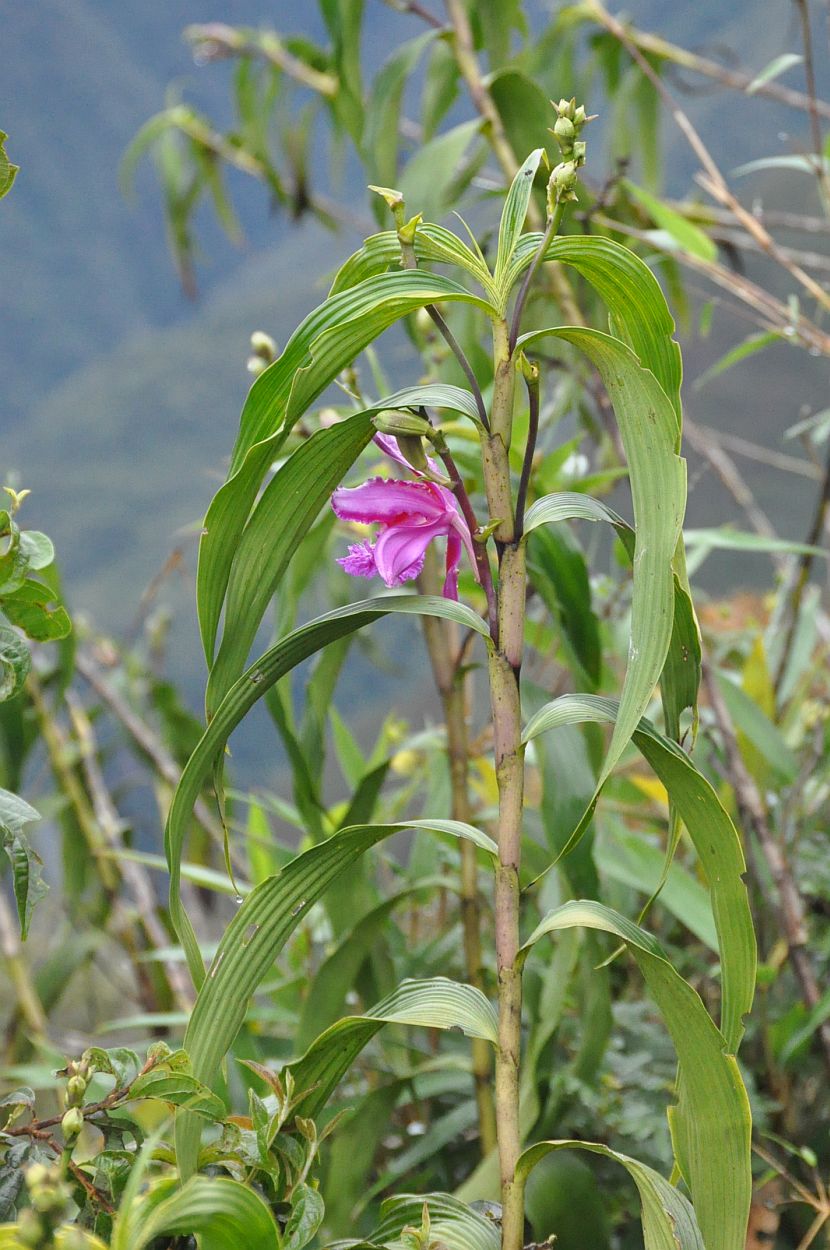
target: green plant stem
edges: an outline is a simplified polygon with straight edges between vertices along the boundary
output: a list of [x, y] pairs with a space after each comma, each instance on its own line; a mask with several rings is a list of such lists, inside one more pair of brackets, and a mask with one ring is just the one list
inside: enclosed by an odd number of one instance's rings
[[556, 202], [554, 211], [549, 219], [541, 242], [525, 275], [515, 302], [509, 338], [509, 349], [512, 356], [515, 348], [521, 325], [522, 316], [531, 284], [543, 260], [548, 247], [557, 234], [563, 218], [565, 209], [565, 201]]
[[509, 333], [506, 320], [494, 324], [494, 383], [490, 434], [483, 441], [485, 487], [497, 538], [500, 542], [499, 613], [498, 642], [489, 655], [489, 672], [496, 773], [499, 794], [498, 839], [499, 854], [495, 886], [495, 933], [498, 986], [498, 1043], [496, 1055], [496, 1113], [501, 1185], [503, 1250], [521, 1250], [524, 1239], [523, 1185], [515, 1176], [521, 1145], [519, 1110], [522, 990], [521, 971], [516, 962], [519, 946], [521, 841], [524, 776], [519, 683], [523, 649], [526, 586], [524, 546], [517, 541], [512, 505], [508, 454], [511, 434], [516, 367], [509, 346]]

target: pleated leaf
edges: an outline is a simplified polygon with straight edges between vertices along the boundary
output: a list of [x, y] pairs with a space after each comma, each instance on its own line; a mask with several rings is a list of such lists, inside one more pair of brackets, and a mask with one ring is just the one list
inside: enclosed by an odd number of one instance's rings
[[594, 901], [577, 900], [548, 913], [521, 949], [519, 959], [524, 959], [540, 938], [563, 929], [585, 927], [606, 932], [625, 942], [638, 965], [671, 1036], [679, 1061], [679, 1102], [669, 1113], [678, 1164], [691, 1191], [696, 1218], [706, 1250], [743, 1250], [752, 1188], [750, 1157], [751, 1115], [747, 1096], [735, 1057], [727, 1052], [726, 1040], [713, 1022], [697, 992], [674, 970], [654, 938], [624, 917]]
[[219, 621], [232, 566], [244, 528], [265, 475], [291, 427], [345, 366], [394, 322], [428, 303], [463, 301], [492, 314], [491, 306], [446, 277], [418, 270], [382, 273], [328, 299], [305, 318], [288, 342], [282, 354], [253, 384], [243, 409], [228, 478], [210, 504], [203, 528], [197, 578], [197, 600], [202, 641], [208, 663], [212, 662]]
[[234, 729], [267, 690], [304, 660], [327, 645], [390, 613], [438, 616], [453, 621], [489, 639], [487, 628], [481, 618], [467, 606], [441, 597], [409, 595], [390, 595], [362, 601], [326, 613], [282, 638], [256, 661], [233, 685], [218, 708], [187, 763], [172, 801], [165, 829], [165, 852], [170, 873], [169, 902], [171, 920], [184, 949], [191, 975], [198, 988], [204, 979], [204, 969], [197, 940], [180, 898], [181, 867], [185, 840], [195, 803]]
[[[321, 897], [329, 885], [357, 861], [373, 845], [398, 832], [416, 827], [447, 833], [496, 849], [486, 836], [461, 822], [437, 820], [381, 825], [360, 825], [345, 829], [293, 859], [278, 875], [267, 878], [247, 896], [225, 931], [209, 971], [202, 984], [182, 1043], [190, 1058], [193, 1077], [209, 1086], [244, 1020], [250, 998], [271, 968], [283, 945], [317, 899]], [[180, 1113], [176, 1123], [176, 1150], [180, 1169], [185, 1177], [195, 1169], [200, 1127], [192, 1112]]]
[[[505, 273], [509, 266], [523, 229], [533, 188], [534, 179], [545, 150], [539, 147], [530, 154], [516, 174], [506, 197], [502, 213], [499, 229], [497, 255], [494, 273], [495, 283], [501, 288], [504, 280]], [[510, 289], [500, 289], [501, 302], [505, 304]]]
[[674, 579], [673, 562], [681, 534], [686, 498], [685, 462], [676, 454], [678, 428], [676, 412], [652, 372], [642, 367], [630, 349], [615, 338], [579, 327], [535, 331], [518, 340], [525, 349], [547, 337], [560, 338], [577, 346], [599, 370], [614, 407], [628, 463], [636, 534], [634, 559], [630, 646], [624, 683], [612, 739], [598, 779], [594, 800], [574, 834], [574, 844], [587, 825], [599, 791], [618, 762], [650, 700], [661, 675], [668, 654], [674, 623]]
[[[736, 1054], [744, 1029], [743, 1018], [751, 1009], [755, 989], [756, 945], [747, 891], [743, 879], [745, 863], [738, 833], [710, 783], [677, 744], [662, 734], [646, 719], [641, 720], [633, 736], [634, 742], [661, 781], [685, 825], [696, 850], [707, 881], [719, 944], [722, 983], [721, 1026], [729, 1051]], [[566, 695], [542, 707], [527, 724], [522, 738], [527, 742], [555, 726], [584, 723], [613, 723], [619, 709], [616, 700], [587, 695]]]
[[312, 1119], [322, 1111], [336, 1086], [345, 1075], [361, 1051], [382, 1027], [389, 1023], [441, 1029], [460, 1028], [467, 1036], [481, 1038], [497, 1045], [497, 1020], [493, 1007], [477, 988], [442, 978], [424, 980], [407, 979], [392, 993], [363, 1015], [344, 1017], [320, 1034], [302, 1057], [289, 1065], [298, 1091], [308, 1091], [298, 1104], [296, 1113]]
[[381, 1244], [393, 1250], [402, 1250], [412, 1244], [407, 1240], [401, 1239], [400, 1234], [405, 1227], [421, 1228], [424, 1204], [428, 1207], [430, 1222], [430, 1242], [445, 1246], [450, 1250], [498, 1250], [500, 1240], [498, 1231], [494, 1222], [451, 1195], [436, 1193], [424, 1195], [410, 1194], [397, 1195], [385, 1201], [381, 1209], [381, 1222], [370, 1238], [374, 1244]]
[[237, 1250], [243, 1244], [247, 1250], [279, 1250], [281, 1243], [277, 1226], [271, 1211], [255, 1190], [228, 1177], [193, 1177], [181, 1187], [174, 1181], [163, 1181], [145, 1194], [139, 1194], [118, 1213], [112, 1233], [112, 1250], [142, 1250], [160, 1236], [198, 1235], [201, 1250]]
[[518, 1161], [516, 1174], [525, 1178], [541, 1159], [553, 1151], [566, 1150], [582, 1150], [606, 1157], [624, 1166], [636, 1184], [641, 1199], [641, 1213], [645, 1250], [705, 1250], [693, 1208], [685, 1197], [661, 1175], [649, 1167], [602, 1144], [575, 1140], [552, 1140], [538, 1143], [523, 1152]]

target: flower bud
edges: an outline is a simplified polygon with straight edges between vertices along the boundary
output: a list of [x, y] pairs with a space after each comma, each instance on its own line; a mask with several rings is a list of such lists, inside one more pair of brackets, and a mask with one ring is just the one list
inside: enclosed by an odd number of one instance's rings
[[573, 122], [567, 117], [560, 117], [555, 124], [553, 132], [557, 139], [565, 145], [569, 145], [576, 135], [576, 128]]
[[77, 1107], [70, 1107], [63, 1116], [61, 1122], [61, 1130], [66, 1141], [76, 1138], [83, 1128], [84, 1118], [81, 1109]]
[[258, 355], [254, 354], [247, 359], [246, 366], [248, 372], [257, 377], [267, 369], [269, 362]]
[[549, 212], [557, 204], [577, 200], [575, 189], [577, 180], [576, 175], [576, 165], [574, 161], [567, 161], [556, 166], [552, 172], [548, 185], [548, 194]]
[[275, 359], [278, 352], [277, 345], [273, 338], [264, 332], [260, 331], [256, 331], [251, 334], [250, 341], [251, 350], [257, 355], [270, 362]]
[[416, 435], [396, 434], [396, 440], [400, 453], [410, 466], [418, 472], [429, 473], [429, 465], [424, 450], [422, 438]]
[[407, 222], [398, 227], [398, 238], [402, 245], [413, 245], [415, 240], [417, 229], [421, 222], [423, 217], [423, 213], [418, 213]]
[[72, 1075], [67, 1082], [67, 1099], [70, 1106], [78, 1106], [82, 1101], [86, 1092], [87, 1086], [86, 1080], [81, 1075]]
[[428, 436], [431, 432], [431, 427], [429, 423], [424, 417], [408, 411], [387, 409], [380, 412], [373, 418], [372, 423], [379, 432], [394, 436], [402, 435], [419, 436]]
[[417, 310], [413, 317], [414, 326], [417, 334], [423, 339], [431, 339], [435, 337], [436, 331], [435, 324], [426, 309], [422, 307]]

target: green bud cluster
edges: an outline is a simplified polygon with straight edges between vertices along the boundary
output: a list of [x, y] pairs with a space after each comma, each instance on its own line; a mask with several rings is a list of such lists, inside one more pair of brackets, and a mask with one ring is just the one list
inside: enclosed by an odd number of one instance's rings
[[557, 120], [551, 132], [559, 144], [562, 160], [552, 171], [548, 185], [548, 211], [551, 215], [556, 205], [576, 200], [577, 170], [585, 163], [586, 145], [579, 137], [583, 126], [592, 119], [587, 115], [584, 106], [576, 106], [576, 100], [568, 100], [562, 99], [554, 105], [557, 115]]
[[64, 1071], [67, 1077], [66, 1092], [67, 1105], [72, 1108], [81, 1106], [85, 1097], [88, 1085], [93, 1073], [93, 1069], [87, 1061], [83, 1059], [79, 1061], [70, 1061]]

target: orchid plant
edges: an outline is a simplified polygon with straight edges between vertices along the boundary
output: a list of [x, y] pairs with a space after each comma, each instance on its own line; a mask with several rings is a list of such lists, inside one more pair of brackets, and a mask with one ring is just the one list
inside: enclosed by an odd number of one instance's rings
[[[696, 703], [700, 650], [683, 558], [684, 464], [680, 456], [680, 361], [664, 296], [646, 264], [613, 240], [560, 233], [585, 155], [585, 109], [562, 99], [552, 128], [561, 156], [551, 171], [542, 148], [527, 157], [506, 196], [492, 268], [478, 245], [408, 213], [401, 193], [376, 187], [394, 216], [394, 228], [375, 235], [339, 270], [328, 299], [304, 320], [281, 353], [256, 379], [245, 406], [228, 476], [208, 510], [201, 542], [197, 597], [208, 669], [206, 728], [175, 793], [166, 832], [171, 914], [198, 994], [184, 1040], [194, 1079], [211, 1086], [245, 1019], [249, 1000], [302, 917], [378, 845], [401, 829], [459, 842], [461, 907], [467, 984], [441, 978], [407, 980], [376, 1006], [333, 1024], [283, 1070], [299, 1093], [295, 1115], [316, 1118], [366, 1044], [387, 1023], [464, 1031], [470, 1040], [483, 1165], [461, 1196], [411, 1195], [388, 1203], [371, 1243], [396, 1247], [402, 1240], [518, 1250], [525, 1241], [525, 1186], [534, 1167], [553, 1150], [576, 1149], [602, 1154], [627, 1168], [640, 1194], [648, 1250], [741, 1250], [751, 1190], [748, 1101], [735, 1057], [753, 992], [755, 948], [737, 832], [718, 798], [680, 743]], [[183, 852], [193, 805], [210, 776], [221, 796], [224, 747], [233, 729], [264, 694], [310, 655], [395, 613], [423, 617], [428, 652], [447, 713], [447, 743], [454, 780], [452, 819], [426, 817], [387, 824], [349, 823], [321, 840], [311, 829], [299, 856], [254, 888], [235, 913], [207, 970], [180, 891]], [[526, 965], [546, 958], [550, 938], [574, 928], [607, 934], [635, 960], [673, 1041], [679, 1062], [675, 1104], [669, 1109], [676, 1169], [670, 1179], [602, 1142], [526, 1139], [533, 1120], [523, 1076], [523, 979]], [[569, 886], [568, 856], [585, 837], [604, 784], [633, 745], [668, 792], [672, 812], [664, 878], [684, 827], [708, 884], [719, 949], [721, 998], [718, 1022], [641, 923], [591, 899], [577, 899]], [[611, 524], [632, 562], [629, 658], [618, 699], [571, 693], [523, 708], [522, 660], [537, 609], [528, 600], [528, 547], [546, 528], [577, 519]], [[542, 363], [556, 347], [584, 356], [607, 390], [628, 464], [634, 525], [582, 490], [539, 495]], [[613, 725], [594, 793], [555, 859], [527, 874], [523, 809], [526, 764], [557, 725]], [[386, 328], [424, 310], [469, 385], [426, 380], [370, 403], [351, 386], [354, 409], [282, 450], [317, 398]], [[389, 591], [336, 608], [282, 636], [252, 664], [247, 657], [267, 608], [310, 528], [327, 505], [359, 536], [338, 561], [355, 578], [378, 577]], [[466, 788], [468, 713], [465, 689], [474, 640], [486, 655], [498, 810], [489, 829], [474, 825]], [[608, 306], [610, 333], [580, 326], [527, 326], [531, 287], [541, 291], [533, 310], [555, 306], [544, 276], [555, 273], [553, 292], [568, 282], [563, 266], [591, 285]], [[194, 1176], [205, 1159], [200, 1119], [185, 1107], [177, 1115], [174, 1149], [183, 1181]], [[454, 306], [491, 330], [491, 364], [474, 368], [451, 326]], [[394, 465], [393, 475], [343, 484], [369, 443]], [[496, 1003], [488, 994], [483, 913], [492, 905]], [[545, 193], [546, 229], [523, 231], [531, 201]], [[665, 729], [644, 718], [659, 687]], [[465, 1201], [475, 1193], [499, 1202], [486, 1214]], [[464, 422], [480, 449], [476, 466]], [[450, 265], [457, 278], [434, 271]], [[445, 548], [442, 570], [434, 546]]]
[[[351, 1234], [351, 1226], [329, 1228], [312, 1167], [324, 1135], [336, 1152], [342, 1123], [330, 1110], [335, 1091], [384, 1026], [460, 1031], [470, 1040], [469, 1073], [482, 1161], [456, 1194], [410, 1192], [387, 1199], [365, 1243], [373, 1248], [446, 1245], [454, 1250], [523, 1250], [527, 1197], [535, 1168], [558, 1151], [583, 1151], [625, 1168], [639, 1193], [646, 1250], [742, 1250], [751, 1195], [749, 1102], [736, 1057], [755, 984], [755, 943], [738, 834], [719, 796], [686, 752], [694, 740], [701, 650], [683, 554], [685, 470], [681, 455], [680, 359], [664, 294], [646, 264], [613, 239], [561, 232], [585, 156], [586, 110], [563, 98], [555, 107], [556, 165], [540, 147], [525, 159], [507, 192], [491, 264], [481, 246], [408, 212], [400, 191], [375, 187], [393, 215], [394, 228], [374, 235], [339, 269], [327, 300], [309, 314], [249, 390], [227, 477], [208, 509], [201, 538], [197, 588], [200, 631], [208, 668], [205, 727], [174, 792], [165, 832], [170, 919], [196, 992], [180, 1053], [150, 1059], [138, 1077], [176, 1107], [172, 1150], [161, 1145], [164, 1127], [144, 1146], [110, 1230], [114, 1248], [148, 1244], [157, 1232], [196, 1232], [205, 1247], [247, 1243], [256, 1250], [302, 1250], [322, 1228], [333, 1237]], [[452, 812], [371, 823], [378, 791], [374, 782], [324, 825], [312, 803], [299, 853], [260, 876], [239, 903], [207, 968], [182, 887], [186, 845], [196, 804], [210, 784], [222, 808], [227, 739], [251, 709], [307, 659], [393, 616], [418, 617], [445, 715]], [[313, 907], [341, 933], [344, 902], [359, 912], [371, 851], [401, 832], [457, 847], [458, 881], [439, 879], [444, 895], [458, 894], [465, 978], [409, 976], [377, 1002], [336, 1020], [316, 1020], [307, 1000], [302, 1043], [275, 1073], [265, 1053], [239, 1055], [272, 1093], [250, 1096], [250, 1117], [227, 1117], [214, 1089], [244, 1026], [252, 998]], [[535, 1077], [554, 1027], [562, 953], [577, 930], [594, 964], [628, 956], [641, 974], [677, 1053], [677, 1080], [669, 1116], [674, 1167], [669, 1177], [607, 1142], [533, 1133], [541, 1118]], [[631, 567], [628, 655], [617, 697], [548, 691], [522, 675], [527, 644], [554, 637], [540, 567], [552, 532], [577, 520], [611, 526]], [[633, 750], [652, 769], [670, 804], [665, 859], [657, 891], [635, 919], [589, 896], [593, 879], [584, 855], [605, 783]], [[561, 456], [542, 387], [551, 352], [586, 361], [607, 393], [626, 458], [633, 522], [584, 489], [546, 491], [549, 463]], [[684, 829], [708, 890], [720, 993], [716, 1016], [642, 923], [664, 884]], [[379, 594], [335, 607], [278, 637], [253, 663], [249, 657], [267, 610], [329, 509], [352, 531], [337, 537], [339, 565], [352, 577], [380, 579]], [[612, 728], [593, 786], [553, 849], [537, 839], [525, 800], [527, 770], [545, 764], [547, 735], [587, 725], [595, 744], [604, 725]], [[446, 346], [456, 381], [430, 377], [370, 401], [357, 386], [354, 363], [393, 323], [425, 316]], [[69, 1109], [61, 1120], [66, 1169], [85, 1122], [135, 1095], [135, 1078], [118, 1077], [113, 1092], [88, 1103], [86, 1089], [103, 1053], [68, 1069]], [[486, 671], [490, 712], [477, 737], [490, 746], [498, 800], [492, 813], [471, 803], [468, 686], [473, 669]], [[572, 305], [567, 273], [589, 284], [608, 307], [609, 330], [546, 323], [552, 309]], [[63, 1181], [37, 1171], [30, 1179], [58, 1245], [102, 1246], [94, 1234], [57, 1225], [65, 1208]], [[351, 407], [308, 427], [315, 403], [335, 380], [346, 389]], [[357, 463], [369, 446], [395, 476], [367, 476]], [[0, 1245], [22, 1246], [29, 1231], [0, 1227]], [[545, 987], [530, 1025], [524, 987]], [[524, 228], [542, 200], [545, 229]], [[169, 1170], [144, 1186], [159, 1159]]]

